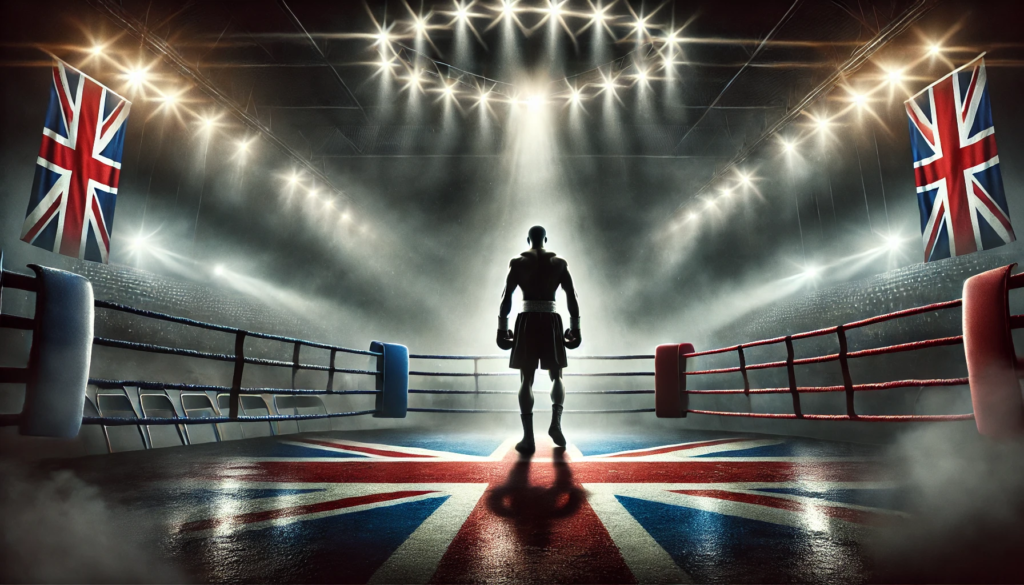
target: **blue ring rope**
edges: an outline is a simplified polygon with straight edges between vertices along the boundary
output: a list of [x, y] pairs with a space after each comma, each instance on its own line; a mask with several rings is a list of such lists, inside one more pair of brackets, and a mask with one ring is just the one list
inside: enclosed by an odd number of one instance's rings
[[175, 417], [162, 418], [134, 417], [83, 417], [82, 421], [83, 425], [99, 424], [107, 426], [149, 425], [200, 424], [220, 424], [234, 422], [272, 422], [295, 421], [335, 418], [357, 416], [376, 413], [375, 409], [338, 413], [314, 414], [282, 415], [247, 416], [240, 415], [234, 419], [222, 416], [218, 417], [189, 418]]
[[[104, 300], [94, 300], [96, 307], [118, 311], [170, 322], [217, 331], [236, 334], [242, 330], [232, 327], [219, 325], [137, 308]], [[316, 348], [334, 350], [352, 354], [374, 356], [380, 357], [382, 353], [353, 349], [284, 336], [257, 332], [244, 331], [247, 336], [290, 343], [297, 343]]]
[[[227, 386], [206, 385], [196, 384], [155, 382], [150, 381], [97, 379], [89, 378], [88, 383], [103, 389], [120, 389], [126, 387], [137, 387], [144, 390], [172, 390], [195, 391], [216, 391], [230, 392], [231, 388]], [[262, 394], [295, 395], [311, 394], [319, 395], [372, 394], [380, 394], [381, 390], [333, 390], [307, 389], [293, 389], [242, 387], [239, 394]]]

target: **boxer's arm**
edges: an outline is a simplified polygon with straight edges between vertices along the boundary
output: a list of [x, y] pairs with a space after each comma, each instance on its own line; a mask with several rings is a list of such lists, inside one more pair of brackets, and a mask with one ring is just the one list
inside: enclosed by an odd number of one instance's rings
[[562, 277], [561, 285], [566, 294], [568, 310], [570, 315], [570, 329], [575, 330], [579, 330], [580, 313], [577, 295], [571, 275], [566, 267]]
[[508, 317], [512, 308], [512, 296], [518, 284], [515, 277], [511, 264], [507, 275], [505, 288], [503, 292], [499, 310], [499, 328], [503, 333], [508, 327]]

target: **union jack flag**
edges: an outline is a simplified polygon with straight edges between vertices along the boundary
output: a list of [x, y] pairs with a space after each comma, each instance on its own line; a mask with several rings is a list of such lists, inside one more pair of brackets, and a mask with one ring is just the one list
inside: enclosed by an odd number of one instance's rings
[[[427, 435], [390, 431], [358, 431], [350, 433], [279, 438], [247, 456], [241, 450], [203, 466], [187, 466], [187, 477], [162, 481], [170, 507], [171, 549], [200, 565], [190, 568], [211, 581], [379, 582], [384, 583], [573, 582], [816, 581], [817, 551], [824, 546], [833, 563], [857, 565], [857, 536], [907, 517], [894, 503], [896, 484], [885, 478], [871, 451], [858, 446], [690, 430], [685, 436], [634, 436], [587, 438], [563, 451], [542, 444], [533, 459], [523, 459], [511, 448], [516, 440], [487, 435]], [[135, 493], [153, 493], [133, 486]]]
[[984, 59], [980, 57], [948, 75], [905, 102], [909, 122], [926, 262], [1001, 246], [1015, 240], [1000, 172]]
[[130, 102], [63, 62], [57, 61], [52, 67], [50, 96], [30, 199], [21, 237], [23, 241], [64, 255], [106, 263], [109, 255], [111, 232]]

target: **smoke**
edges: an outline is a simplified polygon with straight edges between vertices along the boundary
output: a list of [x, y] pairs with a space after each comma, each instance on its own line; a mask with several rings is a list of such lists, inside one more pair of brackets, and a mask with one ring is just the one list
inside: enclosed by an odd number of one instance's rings
[[0, 564], [0, 582], [90, 583], [99, 582], [181, 582], [188, 577], [166, 561], [160, 553], [155, 537], [160, 530], [144, 513], [118, 506], [101, 498], [97, 488], [82, 481], [69, 471], [63, 470], [40, 476], [34, 471], [8, 461], [0, 463], [0, 473], [5, 479], [0, 485], [0, 516], [2, 520], [3, 560]]
[[1024, 441], [994, 442], [979, 435], [972, 429], [937, 425], [904, 434], [892, 445], [887, 460], [896, 471], [905, 491], [905, 511], [911, 515], [908, 520], [880, 531], [867, 544], [868, 553], [875, 561], [879, 580], [893, 582], [920, 581], [943, 582], [1021, 582], [1024, 578], [1024, 566], [1020, 561], [1020, 553], [1024, 548], [1024, 467]]

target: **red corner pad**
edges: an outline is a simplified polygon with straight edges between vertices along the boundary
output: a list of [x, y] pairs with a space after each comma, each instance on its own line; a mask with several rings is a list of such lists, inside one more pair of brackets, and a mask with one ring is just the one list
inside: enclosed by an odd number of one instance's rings
[[1008, 307], [1009, 275], [1016, 263], [970, 277], [965, 281], [963, 289], [963, 336], [973, 408], [979, 434], [998, 438], [1024, 435], [1024, 407], [1016, 369], [1017, 361], [1012, 339]]
[[685, 378], [680, 372], [685, 372], [686, 358], [680, 356], [695, 352], [693, 345], [689, 343], [681, 344], [668, 344], [657, 346], [655, 353], [655, 409], [657, 418], [681, 418], [686, 416], [688, 405]]

